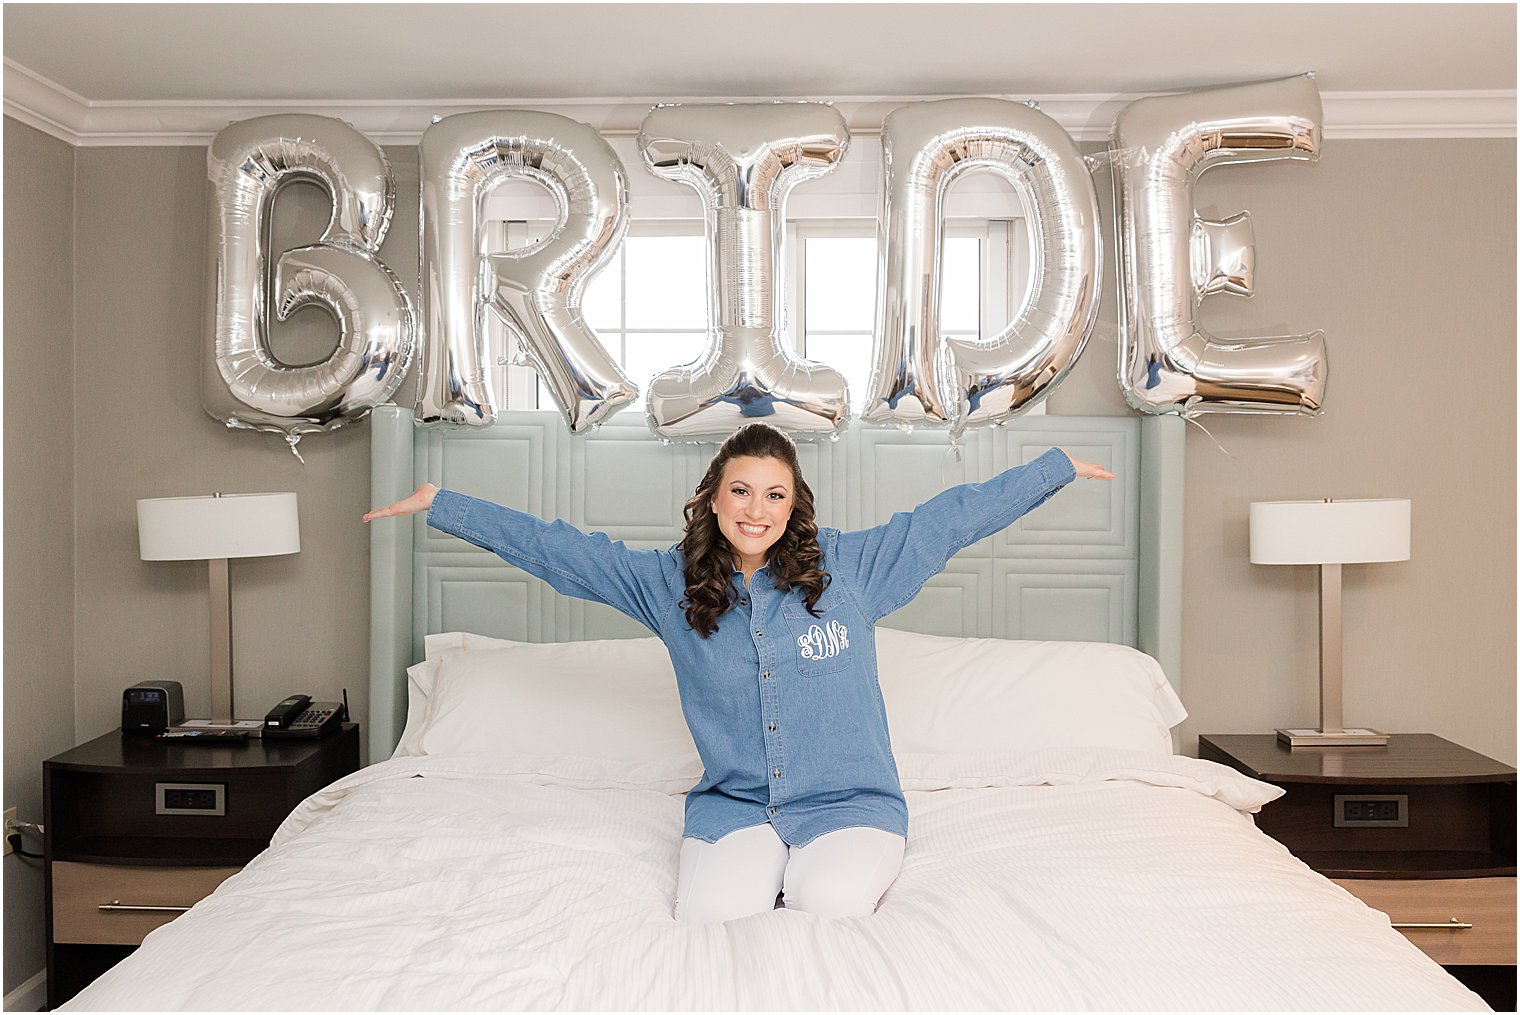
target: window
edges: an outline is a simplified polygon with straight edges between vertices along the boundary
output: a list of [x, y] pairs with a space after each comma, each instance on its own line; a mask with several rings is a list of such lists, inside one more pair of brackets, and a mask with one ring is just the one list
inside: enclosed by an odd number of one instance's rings
[[586, 319], [643, 394], [653, 378], [669, 368], [694, 361], [705, 347], [708, 331], [707, 271], [708, 249], [701, 222], [640, 223], [631, 228], [615, 260], [588, 286], [582, 310]]
[[[669, 368], [695, 360], [705, 347], [708, 331], [707, 246], [701, 221], [663, 221], [633, 224], [614, 257], [586, 287], [581, 308], [585, 320], [643, 395], [651, 379]], [[519, 349], [516, 336], [493, 315], [487, 315], [489, 349], [495, 357], [493, 382], [500, 408], [557, 408], [552, 396]], [[505, 250], [520, 247], [542, 238], [556, 223], [551, 219], [492, 223], [494, 236], [504, 237]]]
[[[695, 359], [705, 346], [708, 332], [707, 245], [701, 220], [652, 220], [635, 222], [615, 256], [585, 290], [582, 315], [643, 394], [656, 374]], [[857, 413], [865, 397], [870, 374], [876, 309], [877, 256], [876, 222], [868, 219], [804, 220], [789, 223], [786, 248], [787, 309], [784, 327], [799, 355], [831, 365], [843, 374]], [[947, 223], [941, 280], [940, 325], [942, 335], [973, 338], [995, 334], [1009, 322], [1028, 288], [1028, 234], [1020, 218], [956, 218]], [[492, 315], [487, 315], [489, 347], [499, 408], [556, 408], [552, 396], [517, 348], [516, 337]], [[517, 184], [513, 211], [519, 213], [528, 187], [539, 190], [528, 217], [489, 222], [486, 241], [500, 249], [518, 248], [545, 236], [557, 223], [552, 203], [537, 185]]]
[[[788, 319], [801, 325], [792, 329], [800, 355], [830, 364], [844, 374], [854, 410], [858, 412], [866, 396], [872, 362], [877, 295], [878, 255], [875, 222], [802, 222], [788, 227], [791, 259]], [[1021, 220], [960, 220], [947, 224], [941, 265], [939, 326], [941, 335], [975, 339], [994, 334], [1006, 325], [1022, 297], [1027, 280], [1020, 279], [1015, 297], [1014, 266], [1025, 260], [1015, 242], [1027, 242]]]

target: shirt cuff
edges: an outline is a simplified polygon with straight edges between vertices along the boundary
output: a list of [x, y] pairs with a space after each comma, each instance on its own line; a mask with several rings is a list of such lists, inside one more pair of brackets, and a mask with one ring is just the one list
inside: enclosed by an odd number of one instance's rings
[[452, 491], [441, 489], [436, 495], [429, 510], [426, 521], [429, 526], [449, 534], [457, 534], [458, 526], [463, 523], [468, 506], [469, 498]]
[[1059, 448], [1052, 448], [1034, 460], [1040, 465], [1041, 471], [1049, 483], [1058, 489], [1072, 482], [1076, 477], [1075, 467], [1070, 457]]

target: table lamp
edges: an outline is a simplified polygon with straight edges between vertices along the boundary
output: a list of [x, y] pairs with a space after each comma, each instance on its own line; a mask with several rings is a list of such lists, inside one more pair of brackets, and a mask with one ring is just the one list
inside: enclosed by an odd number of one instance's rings
[[230, 558], [278, 555], [300, 552], [297, 497], [295, 492], [158, 498], [137, 500], [140, 559], [147, 561], [207, 560], [209, 567], [211, 667], [211, 727], [232, 727], [236, 723], [233, 698], [230, 588], [228, 564]]
[[1388, 735], [1373, 729], [1344, 727], [1342, 715], [1342, 565], [1409, 560], [1410, 554], [1410, 501], [1406, 499], [1338, 500], [1259, 502], [1250, 504], [1250, 560], [1258, 565], [1314, 564], [1320, 567], [1320, 725], [1318, 729], [1277, 729], [1278, 738], [1293, 748], [1311, 746], [1387, 746]]

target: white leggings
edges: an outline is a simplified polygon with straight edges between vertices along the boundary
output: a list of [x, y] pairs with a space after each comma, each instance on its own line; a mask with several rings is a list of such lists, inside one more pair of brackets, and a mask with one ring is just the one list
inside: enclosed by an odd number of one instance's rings
[[789, 847], [768, 823], [731, 832], [712, 844], [697, 838], [684, 838], [680, 852], [675, 919], [693, 923], [718, 923], [772, 910], [782, 892], [784, 907], [828, 917], [864, 916], [873, 913], [879, 900], [898, 875], [905, 851], [904, 837], [871, 827], [851, 827], [820, 835], [804, 847]]

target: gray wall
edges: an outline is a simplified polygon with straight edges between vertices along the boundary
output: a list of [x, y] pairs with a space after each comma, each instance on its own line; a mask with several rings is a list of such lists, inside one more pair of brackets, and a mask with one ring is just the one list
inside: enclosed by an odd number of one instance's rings
[[[1263, 164], [1216, 169], [1200, 178], [1198, 212], [1213, 219], [1250, 209], [1257, 238], [1257, 294], [1249, 301], [1217, 295], [1204, 302], [1203, 324], [1221, 338], [1326, 331], [1330, 368], [1324, 415], [1315, 419], [1209, 414], [1188, 431], [1182, 694], [1191, 715], [1181, 729], [1183, 750], [1195, 754], [1198, 733], [1253, 732], [1318, 724], [1318, 569], [1250, 564], [1247, 515], [1252, 500], [1401, 497], [1412, 500], [1412, 559], [1403, 563], [1344, 567], [1344, 721], [1391, 731], [1433, 732], [1514, 765], [1516, 737], [1516, 429], [1515, 144], [1510, 140], [1328, 141], [1319, 164]], [[1052, 413], [1127, 412], [1118, 389], [1113, 286], [1109, 286], [1097, 333], [1075, 370], [1049, 400]]]
[[[79, 737], [89, 739], [119, 725], [120, 688], [151, 677], [182, 681], [188, 715], [209, 715], [209, 572], [205, 562], [142, 562], [138, 555], [135, 502], [139, 498], [230, 492], [295, 491], [299, 500], [302, 552], [294, 555], [231, 561], [235, 703], [239, 717], [259, 718], [280, 698], [297, 691], [334, 701], [347, 686], [355, 714], [365, 715], [367, 670], [367, 533], [359, 521], [368, 500], [368, 429], [361, 425], [303, 442], [304, 466], [274, 436], [224, 429], [201, 408], [199, 365], [204, 273], [205, 155], [204, 148], [92, 148], [78, 151], [78, 305], [76, 313], [77, 376], [81, 393], [77, 440], [78, 482], [79, 635], [76, 650]], [[299, 341], [280, 350], [300, 359]]]
[[[4, 807], [17, 807], [21, 820], [42, 821], [40, 761], [75, 744], [75, 428], [74, 265], [74, 193], [76, 153], [70, 146], [6, 117], [4, 121], [5, 254], [4, 303], [5, 361], [4, 368]], [[45, 965], [41, 863], [13, 854], [4, 858], [4, 992], [9, 992]], [[39, 841], [28, 837], [27, 849], [38, 852]]]
[[[1395, 731], [1434, 731], [1513, 765], [1515, 758], [1515, 147], [1512, 141], [1330, 141], [1320, 165], [1254, 165], [1211, 172], [1200, 185], [1199, 210], [1212, 218], [1250, 208], [1257, 226], [1259, 295], [1251, 302], [1212, 298], [1204, 322], [1221, 337], [1326, 330], [1332, 367], [1326, 414], [1318, 419], [1209, 416], [1189, 431], [1183, 692], [1192, 716], [1182, 731], [1184, 751], [1195, 753], [1197, 733], [1263, 731], [1317, 719], [1317, 613], [1313, 568], [1259, 568], [1248, 563], [1246, 517], [1251, 500], [1400, 495], [1414, 500], [1413, 560], [1347, 569], [1345, 597], [1346, 719]], [[12, 594], [16, 547], [52, 546], [38, 570], [55, 589], [74, 559], [75, 610], [36, 607], [14, 622], [7, 594], [6, 633], [13, 652], [73, 624], [74, 728], [81, 741], [115, 728], [121, 687], [155, 675], [184, 681], [191, 713], [207, 711], [207, 599], [203, 564], [146, 564], [137, 558], [134, 501], [143, 496], [294, 489], [300, 496], [303, 552], [296, 556], [232, 562], [238, 711], [253, 715], [294, 689], [331, 699], [345, 686], [358, 716], [366, 714], [367, 534], [357, 520], [368, 502], [368, 428], [308, 438], [303, 467], [271, 436], [226, 431], [200, 409], [198, 363], [202, 338], [204, 148], [96, 148], [75, 152], [77, 309], [42, 297], [43, 284], [68, 284], [12, 254], [7, 282], [6, 452], [39, 456], [7, 485], [8, 507], [22, 496], [27, 510], [6, 513], [7, 592]], [[71, 237], [33, 205], [67, 201], [67, 153], [33, 139], [7, 148], [7, 250], [67, 257]], [[22, 676], [7, 661], [6, 783], [35, 785], [38, 765], [59, 745], [36, 735], [67, 703], [68, 649]], [[1115, 316], [1111, 282], [1101, 322], [1085, 357], [1050, 401], [1055, 413], [1127, 413], [1115, 378]], [[401, 197], [382, 256], [415, 288], [416, 168], [413, 148], [389, 148]], [[73, 419], [58, 420], [54, 391], [36, 389], [30, 411], [9, 396], [34, 359], [40, 376], [76, 376]], [[305, 193], [283, 213], [277, 236], [307, 240], [320, 203]], [[46, 511], [27, 495], [71, 458], [77, 487], [51, 493]], [[281, 350], [321, 351], [315, 318], [279, 339]], [[11, 324], [18, 292], [35, 307], [40, 326], [23, 331]], [[8, 934], [6, 977], [10, 986], [14, 941]], [[53, 276], [25, 285], [21, 270]], [[409, 405], [411, 381], [396, 400]]]

